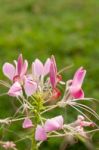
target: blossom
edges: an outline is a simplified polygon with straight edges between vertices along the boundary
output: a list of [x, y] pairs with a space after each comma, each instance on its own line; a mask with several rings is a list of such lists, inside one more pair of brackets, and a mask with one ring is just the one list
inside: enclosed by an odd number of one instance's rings
[[71, 85], [69, 87], [69, 91], [72, 97], [75, 98], [84, 98], [84, 93], [81, 87], [82, 87], [83, 82], [86, 72], [87, 71], [82, 68], [84, 67], [80, 67], [76, 72], [72, 81], [71, 80]]
[[47, 139], [47, 135], [45, 131], [44, 127], [40, 126], [42, 125], [37, 125], [36, 131], [35, 134], [35, 140], [40, 141], [45, 141]]
[[44, 128], [46, 132], [49, 132], [62, 129], [63, 125], [63, 117], [62, 116], [58, 116], [50, 119], [46, 119], [48, 120], [45, 122]]
[[28, 64], [27, 60], [26, 59], [23, 63], [23, 58], [21, 53], [18, 58], [18, 61], [15, 61], [15, 67], [14, 65], [7, 62], [3, 65], [3, 71], [4, 75], [10, 79], [10, 80], [15, 82], [16, 81], [21, 80], [26, 73], [27, 72]]
[[14, 143], [11, 141], [6, 141], [8, 142], [4, 142], [3, 147], [3, 148], [8, 149], [14, 149], [16, 147], [15, 143]]
[[22, 125], [23, 128], [29, 128], [33, 127], [32, 121], [28, 118], [26, 117]]
[[47, 75], [49, 73], [50, 67], [50, 58], [48, 58], [43, 66], [43, 63], [38, 59], [36, 59], [32, 64], [32, 73], [34, 76], [38, 76], [38, 77]]

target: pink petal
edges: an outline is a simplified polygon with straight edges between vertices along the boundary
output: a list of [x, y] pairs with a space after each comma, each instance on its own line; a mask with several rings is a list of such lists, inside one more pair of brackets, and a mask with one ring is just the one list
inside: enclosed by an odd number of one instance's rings
[[83, 69], [83, 67], [80, 67], [76, 72], [73, 79], [72, 86], [78, 86], [76, 87], [81, 88], [82, 84], [86, 74], [86, 70]]
[[29, 79], [25, 79], [25, 83], [24, 87], [26, 95], [29, 96], [33, 95], [36, 91], [37, 89], [37, 83]]
[[51, 61], [52, 61], [55, 69], [56, 75], [57, 73], [57, 67], [54, 55], [51, 56]]
[[3, 71], [4, 75], [10, 79], [11, 80], [13, 80], [15, 73], [15, 67], [11, 64], [9, 63], [5, 63], [3, 66]]
[[50, 81], [53, 88], [57, 87], [56, 86], [56, 81], [57, 83], [56, 78], [56, 74], [54, 66], [52, 62], [51, 61], [50, 70]]
[[48, 119], [45, 123], [44, 128], [46, 132], [49, 132], [57, 130], [62, 129], [63, 125], [63, 117], [61, 116], [57, 116], [57, 117], [50, 119]]
[[[84, 93], [82, 89], [81, 89], [77, 91], [75, 91], [77, 90], [71, 87], [70, 90], [71, 96], [76, 99], [77, 99], [81, 98], [79, 99], [84, 98]], [[75, 86], [75, 88], [76, 88], [76, 87]]]
[[10, 88], [8, 92], [8, 95], [15, 97], [20, 96], [22, 93], [22, 88], [20, 84], [18, 83], [20, 82], [15, 82]]
[[32, 64], [34, 64], [33, 67], [34, 67], [33, 70], [35, 75], [39, 76], [43, 74], [43, 69], [44, 69], [43, 65], [39, 59], [36, 59], [34, 63]]
[[17, 66], [18, 74], [19, 76], [22, 70], [23, 62], [23, 58], [21, 53], [18, 58]]
[[22, 125], [23, 128], [29, 128], [33, 127], [32, 121], [28, 118], [25, 118], [25, 119]]
[[25, 60], [23, 65], [22, 68], [20, 76], [22, 77], [26, 74], [28, 66], [28, 62], [29, 61]]
[[51, 60], [48, 58], [45, 63], [44, 65], [44, 69], [43, 74], [44, 76], [48, 74], [50, 70]]
[[43, 127], [39, 125], [38, 125], [36, 129], [35, 136], [35, 140], [40, 141], [44, 141], [48, 138], [47, 137], [46, 133]]

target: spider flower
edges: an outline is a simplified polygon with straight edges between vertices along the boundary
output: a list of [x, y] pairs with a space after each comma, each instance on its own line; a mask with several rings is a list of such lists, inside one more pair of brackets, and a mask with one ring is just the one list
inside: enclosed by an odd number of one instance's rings
[[77, 99], [80, 98], [84, 98], [84, 91], [82, 90], [82, 86], [83, 82], [86, 72], [87, 71], [82, 68], [84, 67], [80, 67], [76, 72], [72, 81], [71, 80], [71, 85], [69, 86], [69, 90], [70, 94], [72, 97]]
[[16, 81], [20, 81], [26, 73], [27, 72], [28, 64], [27, 60], [26, 59], [23, 63], [23, 58], [21, 53], [18, 58], [18, 61], [15, 61], [15, 67], [14, 65], [7, 62], [3, 65], [3, 71], [4, 75], [10, 79], [11, 81], [15, 82]]

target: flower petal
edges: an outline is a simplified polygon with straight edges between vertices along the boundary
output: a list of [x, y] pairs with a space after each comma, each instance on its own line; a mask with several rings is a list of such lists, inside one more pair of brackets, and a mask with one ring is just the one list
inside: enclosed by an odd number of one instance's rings
[[23, 65], [22, 68], [20, 76], [22, 77], [26, 74], [28, 66], [28, 62], [29, 61], [25, 60]]
[[21, 53], [18, 58], [17, 66], [18, 74], [19, 76], [22, 70], [23, 62], [23, 58]]
[[33, 127], [32, 121], [28, 118], [25, 118], [25, 119], [22, 125], [23, 128], [29, 128]]
[[29, 79], [25, 79], [25, 83], [24, 87], [26, 95], [29, 96], [33, 95], [33, 93], [35, 93], [37, 89], [37, 83]]
[[11, 96], [16, 97], [22, 95], [22, 88], [20, 84], [18, 83], [20, 82], [15, 82], [10, 88], [8, 92], [8, 95]]
[[[84, 93], [82, 89], [81, 89], [77, 91], [75, 91], [75, 89], [71, 87], [70, 90], [71, 96], [76, 99], [77, 99], [81, 98], [79, 99], [84, 98]], [[76, 88], [76, 87], [75, 86], [75, 88]]]
[[45, 123], [44, 128], [46, 132], [49, 132], [57, 130], [62, 129], [63, 125], [63, 117], [62, 116], [58, 116], [51, 119], [48, 119]]
[[51, 61], [50, 70], [50, 81], [53, 88], [57, 87], [56, 86], [56, 74], [54, 66], [52, 62]]
[[15, 68], [12, 64], [8, 63], [5, 63], [3, 66], [3, 71], [4, 75], [10, 79], [11, 80], [13, 80], [14, 76], [16, 71], [15, 72]]
[[34, 63], [32, 64], [34, 64], [33, 67], [34, 75], [35, 75], [39, 76], [43, 74], [43, 70], [44, 68], [42, 62], [38, 59], [36, 59]]
[[84, 67], [80, 67], [76, 72], [73, 79], [72, 86], [76, 86], [80, 88], [81, 88], [83, 82], [86, 72], [87, 71], [82, 68]]
[[45, 63], [44, 65], [44, 69], [43, 74], [44, 76], [48, 74], [50, 70], [51, 60], [48, 58]]
[[36, 129], [35, 136], [35, 140], [40, 141], [45, 141], [47, 139], [47, 135], [43, 127], [39, 125], [38, 125]]

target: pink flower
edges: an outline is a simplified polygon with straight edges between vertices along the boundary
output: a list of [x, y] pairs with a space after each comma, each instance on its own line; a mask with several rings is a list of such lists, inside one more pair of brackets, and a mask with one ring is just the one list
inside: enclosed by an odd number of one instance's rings
[[48, 58], [43, 66], [43, 63], [38, 59], [36, 59], [32, 64], [32, 72], [34, 76], [38, 76], [38, 77], [43, 75], [44, 76], [48, 74], [50, 69], [50, 59]]
[[13, 149], [17, 146], [11, 141], [8, 141], [3, 144], [3, 148], [8, 149]]
[[87, 71], [82, 68], [84, 67], [80, 67], [75, 74], [73, 80], [71, 81], [71, 85], [69, 87], [69, 91], [72, 97], [75, 98], [84, 98], [84, 93], [81, 87], [82, 87], [83, 82], [86, 72]]
[[32, 121], [28, 118], [25, 118], [25, 119], [22, 125], [23, 128], [29, 128], [33, 127]]
[[62, 116], [58, 116], [51, 119], [48, 119], [45, 123], [44, 128], [46, 132], [48, 132], [62, 129], [63, 125], [63, 121], [64, 123], [63, 118]]
[[16, 66], [13, 65], [9, 63], [5, 63], [3, 66], [3, 71], [4, 75], [10, 79], [12, 81], [17, 81], [23, 78], [24, 74], [25, 75], [27, 71], [28, 63], [26, 59], [23, 63], [23, 58], [21, 53], [18, 58], [18, 59], [17, 63], [15, 60], [15, 64]]
[[20, 84], [18, 83], [20, 82], [15, 82], [10, 88], [8, 92], [9, 97], [10, 96], [17, 97], [22, 95], [22, 88]]
[[44, 128], [40, 125], [38, 125], [36, 129], [35, 136], [35, 140], [39, 141], [43, 141], [47, 140], [47, 135]]
[[24, 87], [26, 95], [29, 96], [33, 95], [36, 91], [37, 89], [37, 83], [31, 79], [29, 78], [25, 78], [25, 82]]

